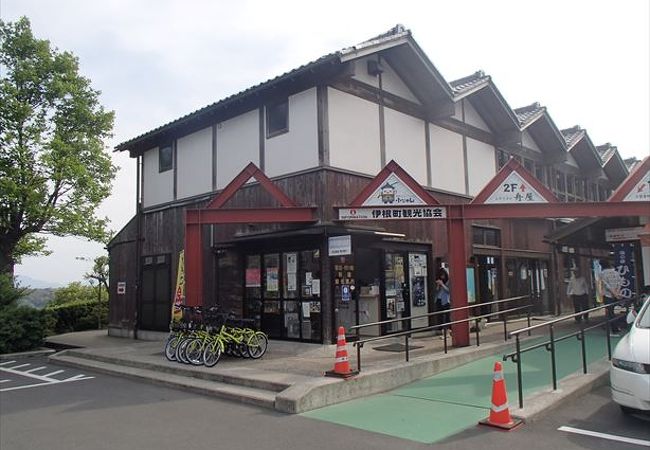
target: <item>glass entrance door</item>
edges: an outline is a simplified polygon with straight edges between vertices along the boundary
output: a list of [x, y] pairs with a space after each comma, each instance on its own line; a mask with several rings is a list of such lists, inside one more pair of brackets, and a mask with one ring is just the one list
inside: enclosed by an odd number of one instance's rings
[[[403, 254], [395, 253], [386, 253], [384, 261], [384, 311], [385, 319], [396, 319], [409, 316], [408, 287], [406, 284], [405, 263], [405, 258]], [[385, 325], [385, 332], [387, 333], [400, 331], [404, 329], [404, 322], [396, 322]]]
[[[428, 297], [428, 286], [427, 257], [426, 253], [408, 253], [408, 269], [410, 297], [410, 315], [413, 316], [425, 314], [429, 312]], [[428, 318], [422, 318], [411, 320], [411, 327], [414, 328], [427, 326], [429, 322]]]

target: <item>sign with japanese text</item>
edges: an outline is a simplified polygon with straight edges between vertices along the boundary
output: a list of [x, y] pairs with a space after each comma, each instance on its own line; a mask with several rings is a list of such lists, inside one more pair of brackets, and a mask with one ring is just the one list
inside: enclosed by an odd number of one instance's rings
[[650, 201], [650, 169], [634, 187], [622, 201]]
[[421, 205], [428, 204], [420, 198], [415, 192], [394, 173], [391, 173], [379, 187], [363, 202], [362, 206], [398, 206]]
[[445, 219], [447, 216], [447, 211], [445, 207], [437, 206], [419, 206], [415, 207], [372, 208], [339, 208], [338, 215], [339, 220], [418, 220]]
[[336, 236], [328, 238], [328, 256], [340, 256], [353, 254], [352, 253], [351, 235], [345, 235], [343, 236]]
[[120, 295], [124, 295], [126, 292], [126, 282], [120, 281], [121, 282], [117, 282], [117, 294]]
[[605, 232], [606, 242], [623, 242], [628, 241], [639, 240], [639, 234], [643, 232], [644, 227], [632, 227], [628, 228], [624, 228], [606, 229]]
[[177, 280], [175, 292], [174, 297], [172, 304], [172, 322], [179, 322], [182, 318], [182, 311], [181, 307], [185, 302], [185, 275], [184, 254], [184, 250], [180, 251], [179, 256], [177, 274]]
[[614, 256], [614, 266], [624, 280], [621, 287], [621, 295], [625, 298], [633, 298], [636, 294], [635, 257], [635, 247], [633, 243], [619, 243], [613, 244]]
[[516, 171], [512, 171], [487, 199], [484, 204], [506, 204], [529, 203], [548, 203], [546, 199], [535, 189], [520, 175]]

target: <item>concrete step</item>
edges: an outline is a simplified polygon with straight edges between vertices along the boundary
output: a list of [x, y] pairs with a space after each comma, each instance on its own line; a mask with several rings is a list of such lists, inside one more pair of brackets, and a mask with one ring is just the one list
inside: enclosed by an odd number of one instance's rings
[[75, 356], [65, 352], [50, 356], [50, 360], [59, 365], [89, 369], [101, 373], [120, 376], [189, 391], [205, 395], [218, 397], [271, 409], [275, 408], [276, 392], [262, 389], [187, 376], [178, 375], [167, 372], [163, 373], [159, 371], [136, 367], [120, 365], [88, 358]]
[[167, 361], [163, 355], [152, 357], [145, 360], [140, 358], [126, 357], [74, 349], [64, 351], [67, 356], [83, 359], [87, 359], [121, 366], [125, 366], [182, 376], [235, 385], [254, 388], [267, 391], [280, 392], [284, 390], [297, 382], [303, 381], [301, 376], [256, 370], [254, 367], [248, 368], [237, 367], [229, 368], [220, 363], [211, 369], [201, 366], [193, 366]]

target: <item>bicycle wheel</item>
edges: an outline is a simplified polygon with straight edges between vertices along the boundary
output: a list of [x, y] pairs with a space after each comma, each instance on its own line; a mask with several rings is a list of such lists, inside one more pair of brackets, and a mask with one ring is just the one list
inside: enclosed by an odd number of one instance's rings
[[180, 340], [179, 336], [170, 336], [166, 343], [164, 351], [166, 358], [170, 361], [176, 361], [176, 351], [178, 344]]
[[203, 340], [198, 338], [190, 341], [187, 345], [185, 350], [185, 354], [188, 361], [190, 363], [193, 365], [203, 365]]
[[202, 356], [203, 360], [203, 364], [207, 367], [213, 367], [219, 362], [222, 352], [221, 346], [220, 346], [219, 342], [215, 341], [207, 345], [204, 350]]
[[176, 360], [178, 361], [189, 365], [189, 361], [187, 360], [186, 351], [187, 346], [192, 339], [193, 338], [187, 338], [183, 340], [182, 340], [178, 346], [177, 345]]
[[249, 338], [247, 342], [248, 352], [251, 358], [255, 359], [259, 359], [266, 353], [268, 346], [268, 338], [264, 332], [258, 331]]

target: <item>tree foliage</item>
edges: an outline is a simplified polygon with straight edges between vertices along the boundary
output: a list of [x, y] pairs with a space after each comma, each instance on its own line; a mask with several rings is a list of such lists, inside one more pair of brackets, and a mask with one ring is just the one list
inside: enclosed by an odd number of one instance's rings
[[116, 169], [105, 149], [105, 140], [111, 136], [114, 112], [104, 110], [98, 99], [100, 93], [91, 87], [90, 80], [80, 75], [78, 59], [72, 54], [52, 47], [48, 41], [34, 38], [29, 20], [23, 17], [14, 23], [0, 21], [0, 273], [12, 273], [14, 264], [20, 261], [21, 256], [46, 252], [43, 232], [60, 236], [73, 235], [104, 242], [107, 236], [107, 219], [98, 217], [96, 213], [97, 206], [109, 195]]

